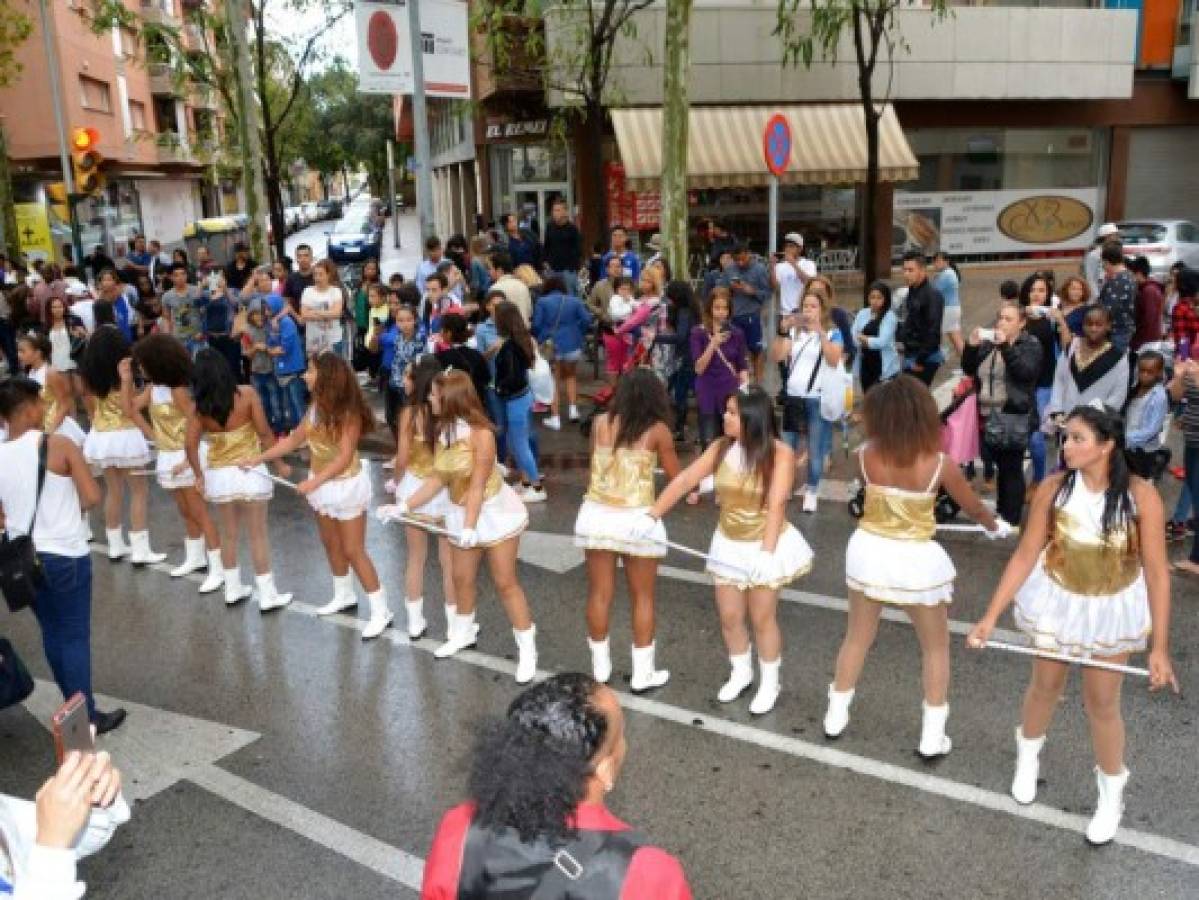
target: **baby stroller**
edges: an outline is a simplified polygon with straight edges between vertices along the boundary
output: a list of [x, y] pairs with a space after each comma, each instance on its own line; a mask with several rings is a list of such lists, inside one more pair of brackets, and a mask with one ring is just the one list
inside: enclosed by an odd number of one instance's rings
[[[961, 466], [973, 461], [979, 455], [979, 422], [976, 391], [972, 379], [966, 377], [956, 386], [951, 403], [940, 413], [942, 450], [945, 454], [948, 462]], [[934, 506], [934, 519], [939, 524], [945, 524], [955, 519], [962, 508], [941, 486], [938, 491]], [[855, 483], [856, 488], [849, 501], [848, 507], [850, 515], [857, 520], [864, 514], [865, 485]]]
[[[579, 426], [583, 436], [589, 438], [592, 430], [594, 419], [599, 415], [605, 412], [615, 393], [615, 386], [605, 384], [596, 391], [592, 399], [592, 407], [582, 418]], [[649, 349], [640, 341], [636, 341], [633, 348], [621, 370], [620, 376], [648, 362]]]

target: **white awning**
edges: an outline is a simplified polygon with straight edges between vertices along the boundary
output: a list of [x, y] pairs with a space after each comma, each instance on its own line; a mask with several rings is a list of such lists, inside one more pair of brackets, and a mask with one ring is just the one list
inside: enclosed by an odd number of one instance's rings
[[[859, 104], [809, 104], [784, 106], [695, 106], [690, 109], [688, 151], [688, 187], [707, 188], [765, 185], [770, 177], [764, 160], [763, 133], [768, 119], [778, 113], [788, 118], [792, 136], [791, 162], [780, 181], [785, 184], [840, 184], [866, 181], [867, 146], [863, 112]], [[660, 184], [662, 166], [663, 122], [662, 108], [612, 109], [611, 115], [628, 186], [634, 190], [653, 189]], [[918, 174], [918, 162], [910, 148], [892, 107], [887, 105], [879, 122], [880, 180], [885, 181], [914, 180]]]

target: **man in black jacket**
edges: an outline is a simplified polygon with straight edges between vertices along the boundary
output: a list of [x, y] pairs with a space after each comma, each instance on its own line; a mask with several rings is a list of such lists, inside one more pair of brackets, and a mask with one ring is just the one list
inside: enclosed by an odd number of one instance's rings
[[898, 336], [904, 348], [904, 366], [906, 371], [929, 386], [944, 359], [940, 346], [944, 299], [928, 280], [925, 257], [918, 251], [909, 251], [903, 258], [903, 275], [909, 291], [905, 305], [906, 316]]
[[550, 223], [546, 227], [544, 241], [544, 258], [546, 265], [550, 271], [562, 277], [570, 294], [578, 297], [578, 273], [582, 259], [582, 236], [576, 225], [571, 221], [565, 200], [558, 198], [553, 203]]

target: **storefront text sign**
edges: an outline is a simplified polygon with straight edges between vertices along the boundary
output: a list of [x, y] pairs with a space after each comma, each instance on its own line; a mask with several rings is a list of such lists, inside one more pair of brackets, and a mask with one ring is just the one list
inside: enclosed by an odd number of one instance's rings
[[981, 254], [1083, 249], [1090, 244], [1098, 205], [1098, 190], [1094, 188], [1077, 189], [1013, 190], [923, 193], [896, 191], [894, 200], [893, 245], [895, 249], [919, 249], [929, 253], [939, 249], [955, 254]]
[[542, 118], [533, 120], [517, 121], [510, 121], [488, 120], [485, 131], [485, 141], [499, 141], [535, 137], [545, 137], [549, 132], [549, 119]]
[[610, 162], [605, 165], [605, 186], [608, 202], [609, 219], [611, 227], [621, 226], [631, 230], [652, 230], [660, 227], [661, 215], [661, 195], [659, 191], [641, 191], [635, 192], [626, 190], [625, 171], [621, 163]]
[[31, 261], [39, 260], [48, 261], [54, 259], [54, 247], [51, 235], [48, 212], [46, 206], [40, 203], [16, 203], [14, 207], [18, 240], [21, 252]]

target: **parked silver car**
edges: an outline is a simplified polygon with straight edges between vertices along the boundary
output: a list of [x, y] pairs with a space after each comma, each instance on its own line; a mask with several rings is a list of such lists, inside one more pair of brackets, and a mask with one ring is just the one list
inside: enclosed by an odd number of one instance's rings
[[1131, 257], [1144, 255], [1148, 258], [1154, 279], [1164, 281], [1171, 266], [1179, 260], [1189, 267], [1199, 269], [1199, 225], [1186, 220], [1129, 220], [1117, 223], [1126, 256]]

